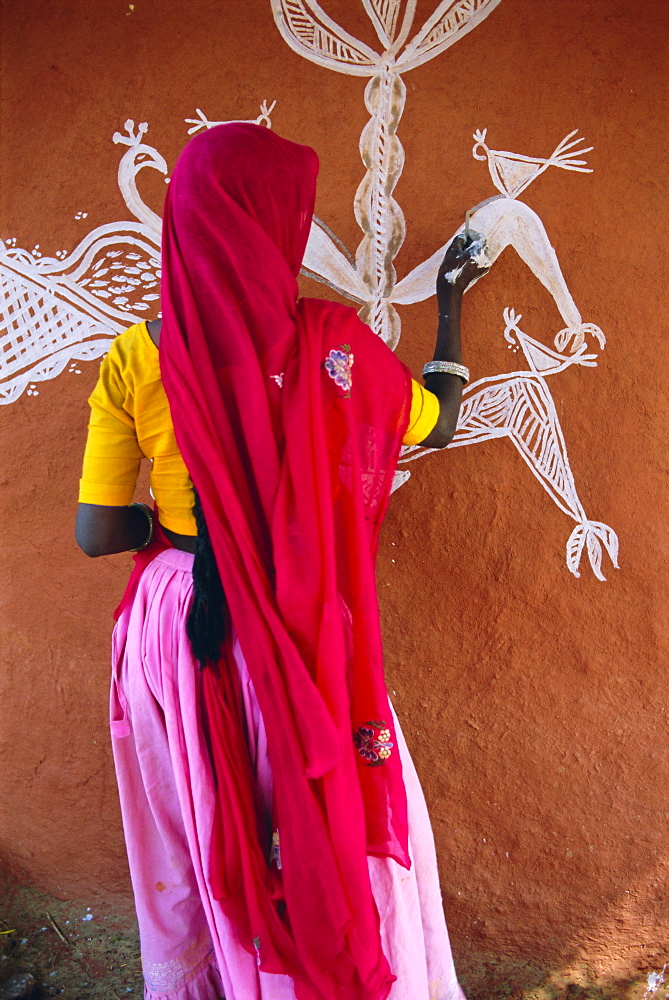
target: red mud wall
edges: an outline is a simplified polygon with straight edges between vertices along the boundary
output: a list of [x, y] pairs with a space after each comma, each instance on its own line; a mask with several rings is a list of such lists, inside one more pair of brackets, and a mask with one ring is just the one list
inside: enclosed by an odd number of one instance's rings
[[[584, 320], [600, 326], [609, 340], [595, 368], [570, 367], [549, 382], [579, 496], [590, 519], [611, 525], [620, 538], [620, 570], [603, 555], [604, 583], [595, 579], [584, 552], [578, 580], [565, 567], [565, 545], [575, 523], [558, 508], [509, 440], [493, 440], [420, 459], [392, 501], [381, 545], [378, 574], [390, 688], [425, 788], [436, 834], [446, 908], [458, 966], [479, 972], [488, 960], [532, 961], [543, 971], [581, 965], [616, 978], [664, 964], [669, 934], [668, 871], [666, 448], [666, 105], [668, 4], [663, 0], [503, 0], [485, 21], [441, 55], [405, 75], [408, 102], [399, 129], [407, 161], [395, 194], [407, 218], [407, 238], [395, 262], [400, 277], [433, 253], [456, 230], [467, 207], [495, 194], [486, 165], [471, 158], [472, 132], [487, 126], [490, 147], [545, 157], [575, 127], [588, 139], [590, 175], [549, 168], [521, 197], [542, 219]], [[185, 120], [201, 107], [211, 119], [254, 118], [262, 99], [277, 100], [272, 122], [279, 133], [316, 147], [322, 162], [317, 213], [352, 250], [361, 238], [351, 206], [364, 171], [358, 153], [365, 80], [319, 67], [291, 52], [276, 30], [268, 1], [220, 2], [33, 0], [3, 7], [2, 237], [47, 254], [71, 249], [95, 226], [129, 217], [115, 180], [121, 149], [110, 140], [127, 118], [149, 122], [148, 140], [172, 163], [187, 139]], [[64, 897], [129, 891], [106, 721], [110, 616], [129, 572], [128, 556], [89, 561], [74, 547], [72, 529], [89, 394], [99, 366], [91, 361], [46, 382], [1, 410], [4, 519], [0, 762], [3, 780], [0, 853], [20, 877]], [[465, 357], [476, 379], [528, 367], [521, 354], [507, 350], [501, 310], [514, 306], [526, 333], [547, 345], [564, 325], [548, 293], [510, 248], [464, 302]], [[404, 329], [398, 352], [417, 374], [431, 354], [436, 309], [432, 301], [400, 309]], [[330, 0], [326, 9], [354, 35], [376, 44], [361, 3]], [[148, 169], [140, 177], [141, 196], [158, 211], [164, 190], [162, 177]], [[433, 12], [435, 0], [418, 3], [417, 27]], [[325, 294], [324, 286], [304, 280], [305, 294]]]

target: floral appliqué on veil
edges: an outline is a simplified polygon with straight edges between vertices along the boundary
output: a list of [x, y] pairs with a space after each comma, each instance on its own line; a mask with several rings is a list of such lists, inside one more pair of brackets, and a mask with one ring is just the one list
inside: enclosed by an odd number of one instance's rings
[[384, 764], [391, 755], [393, 746], [390, 729], [384, 721], [370, 721], [358, 727], [354, 735], [354, 743], [359, 754], [368, 766], [379, 766]]
[[354, 357], [350, 345], [345, 344], [337, 348], [331, 350], [323, 363], [323, 366], [336, 385], [343, 389], [346, 397], [350, 396], [352, 385], [352, 368], [354, 361]]

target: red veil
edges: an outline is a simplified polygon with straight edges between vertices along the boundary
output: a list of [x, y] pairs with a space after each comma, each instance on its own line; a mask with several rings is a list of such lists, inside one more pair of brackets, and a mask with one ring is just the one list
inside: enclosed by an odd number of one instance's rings
[[193, 138], [174, 170], [167, 197], [163, 233], [163, 322], [160, 350], [162, 374], [181, 451], [200, 498], [229, 607], [265, 723], [274, 782], [274, 824], [280, 835], [281, 871], [270, 862], [266, 831], [259, 829], [255, 793], [229, 648], [217, 672], [207, 668], [203, 680], [218, 798], [210, 877], [213, 888], [247, 948], [256, 949], [262, 970], [291, 974], [299, 1000], [384, 1000], [394, 979], [383, 955], [366, 854], [392, 857], [409, 867], [406, 801], [384, 679], [374, 569], [377, 537], [409, 412], [409, 372], [349, 308], [319, 300], [298, 300], [297, 280], [312, 218], [318, 162], [315, 153], [253, 124], [226, 124]]

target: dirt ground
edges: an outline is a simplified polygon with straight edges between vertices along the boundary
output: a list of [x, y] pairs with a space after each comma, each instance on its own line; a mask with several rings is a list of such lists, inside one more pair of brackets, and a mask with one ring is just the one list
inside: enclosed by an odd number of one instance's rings
[[568, 972], [558, 971], [547, 973], [530, 961], [515, 962], [512, 958], [476, 957], [468, 967], [460, 962], [459, 973], [460, 981], [468, 1000], [669, 1000], [669, 969], [640, 974], [632, 978], [621, 979], [611, 975], [596, 976], [586, 967]]
[[[56, 996], [68, 1000], [141, 1000], [143, 989], [136, 924], [127, 907], [94, 905], [90, 907], [82, 903], [61, 901], [33, 890], [13, 887], [6, 890], [0, 906], [0, 987], [15, 975], [31, 974], [35, 981], [34, 991], [28, 995], [33, 1000]], [[119, 916], [119, 909], [126, 912]]]
[[[115, 900], [107, 906], [74, 901], [65, 902], [35, 890], [6, 886], [0, 901], [0, 1000], [4, 1000], [3, 985], [17, 975], [31, 975], [35, 982], [32, 992], [8, 994], [8, 1000], [24, 996], [39, 1000], [56, 996], [67, 1000], [140, 1000], [144, 996], [136, 925], [128, 901]], [[592, 977], [585, 968], [579, 972], [547, 974], [529, 962], [516, 962], [491, 956], [479, 956], [468, 965], [460, 963], [460, 975], [468, 1000], [669, 1000], [669, 969], [641, 974], [630, 980], [617, 980], [613, 977]]]

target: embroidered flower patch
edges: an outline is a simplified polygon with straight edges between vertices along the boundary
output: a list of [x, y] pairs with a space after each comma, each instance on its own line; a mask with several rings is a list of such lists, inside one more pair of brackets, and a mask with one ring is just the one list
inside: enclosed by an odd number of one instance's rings
[[280, 838], [278, 830], [273, 830], [270, 856], [270, 864], [274, 864], [280, 871], [282, 867], [280, 848]]
[[332, 349], [324, 362], [324, 366], [329, 375], [335, 382], [335, 384], [344, 390], [347, 397], [350, 396], [352, 384], [352, 374], [351, 370], [354, 362], [354, 357], [351, 351], [350, 345], [346, 344], [337, 349]]
[[369, 721], [358, 728], [354, 735], [354, 742], [360, 756], [364, 759], [368, 766], [378, 766], [384, 764], [391, 754], [394, 745], [390, 740], [391, 732], [384, 721]]

